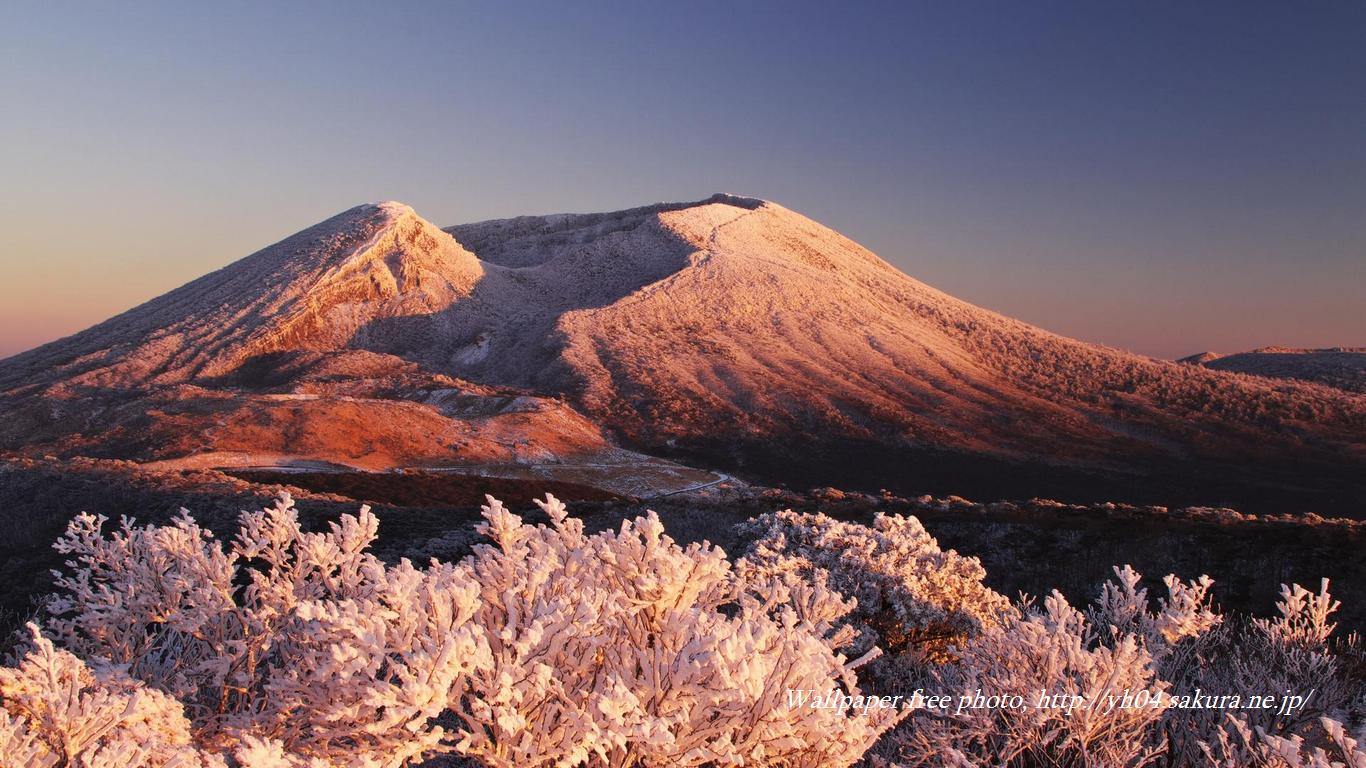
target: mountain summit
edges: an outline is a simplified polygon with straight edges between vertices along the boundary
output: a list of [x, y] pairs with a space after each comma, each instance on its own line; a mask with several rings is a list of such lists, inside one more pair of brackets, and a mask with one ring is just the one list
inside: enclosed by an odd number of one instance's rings
[[104, 386], [120, 389], [155, 384], [183, 383], [231, 372], [256, 355], [285, 350], [336, 350], [346, 348], [361, 330], [379, 319], [434, 312], [466, 296], [483, 273], [480, 262], [451, 238], [401, 203], [387, 202], [354, 208], [90, 329], [5, 361], [0, 370], [0, 390], [26, 385], [60, 383], [69, 387]]
[[[1072, 340], [960, 301], [913, 279], [840, 234], [773, 202], [721, 194], [700, 202], [654, 205], [611, 213], [528, 216], [437, 229], [401, 203], [357, 207], [87, 331], [0, 362], [0, 408], [19, 414], [44, 440], [0, 430], [0, 445], [14, 450], [91, 447], [111, 399], [165, 428], [146, 400], [180, 386], [201, 392], [372, 398], [441, 409], [423, 399], [438, 388], [521, 394], [557, 404], [580, 436], [602, 426], [602, 440], [778, 480], [1000, 495], [1187, 497], [1212, 502], [1226, 497], [1310, 494], [1322, 504], [1366, 498], [1366, 398], [1310, 384], [1253, 378], [1156, 360]], [[460, 460], [461, 450], [437, 439], [444, 461]], [[533, 430], [539, 440], [566, 426], [558, 423]], [[69, 416], [47, 420], [54, 406]]]

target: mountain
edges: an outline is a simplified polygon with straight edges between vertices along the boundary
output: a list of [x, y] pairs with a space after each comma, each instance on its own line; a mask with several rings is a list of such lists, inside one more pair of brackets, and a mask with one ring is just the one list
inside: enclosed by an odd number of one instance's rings
[[1366, 503], [1366, 397], [1314, 385], [1234, 375], [1074, 341], [960, 301], [907, 276], [849, 239], [773, 202], [720, 194], [704, 201], [650, 206], [611, 213], [520, 217], [438, 229], [401, 203], [360, 206], [84, 332], [0, 362], [0, 449], [213, 465], [306, 460], [369, 469], [462, 464], [648, 462], [634, 451], [730, 470], [771, 482], [843, 485], [980, 496], [1036, 495], [1215, 502], [1240, 498], [1316, 507]]
[[[0, 362], [0, 448], [26, 453], [130, 459], [168, 467], [261, 467], [378, 469], [581, 462], [637, 465], [639, 471], [670, 474], [672, 466], [614, 447], [599, 426], [557, 398], [532, 395], [520, 389], [473, 384], [361, 344], [384, 322], [427, 316], [468, 300], [483, 277], [485, 265], [450, 237], [399, 203], [359, 206], [90, 329]], [[409, 334], [400, 341], [415, 346], [438, 342]]]
[[1183, 358], [1177, 362], [1200, 365], [1212, 369], [1274, 378], [1293, 379], [1317, 383], [1360, 394], [1366, 394], [1366, 347], [1343, 347], [1320, 349], [1302, 349], [1271, 346], [1241, 353], [1223, 355], [1207, 352]]

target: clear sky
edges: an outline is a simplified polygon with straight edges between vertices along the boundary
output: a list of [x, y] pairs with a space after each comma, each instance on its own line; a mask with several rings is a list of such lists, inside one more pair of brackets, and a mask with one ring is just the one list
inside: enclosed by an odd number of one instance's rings
[[1355, 2], [1237, 2], [647, 3], [66, 3], [5, 0], [0, 27], [0, 356], [74, 332], [360, 202], [398, 198], [438, 225], [527, 213], [606, 210], [727, 191], [772, 199], [843, 231], [917, 278], [965, 299], [1065, 334], [1164, 357], [1269, 345], [1366, 345], [1366, 4]]

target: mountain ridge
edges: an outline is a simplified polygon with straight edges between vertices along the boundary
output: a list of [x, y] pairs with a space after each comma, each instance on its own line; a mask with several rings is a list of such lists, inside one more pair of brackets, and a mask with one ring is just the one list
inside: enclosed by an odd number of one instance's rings
[[[123, 376], [133, 382], [180, 383], [199, 376], [219, 375], [251, 356], [294, 347], [311, 348], [319, 334], [338, 335], [324, 326], [338, 323], [343, 332], [352, 331], [375, 317], [422, 309], [429, 312], [467, 292], [482, 271], [478, 261], [437, 229], [403, 204], [388, 202], [355, 207], [82, 332], [7, 359], [0, 366], [0, 392], [12, 386], [18, 370], [41, 381], [56, 378], [74, 364], [79, 377], [98, 367], [87, 355], [109, 346], [123, 353], [126, 364], [89, 382], [97, 386]], [[338, 312], [322, 318], [328, 309], [347, 305], [363, 309], [357, 317]]]

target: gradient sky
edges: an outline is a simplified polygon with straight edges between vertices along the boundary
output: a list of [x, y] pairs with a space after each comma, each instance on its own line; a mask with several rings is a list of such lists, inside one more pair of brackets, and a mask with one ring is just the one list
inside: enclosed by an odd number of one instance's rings
[[729, 191], [772, 199], [846, 233], [910, 274], [959, 297], [1068, 335], [1164, 357], [1269, 345], [1366, 345], [1366, 3], [963, 2], [870, 4], [660, 3], [523, 4], [372, 3], [75, 4], [5, 0], [0, 24], [0, 356], [82, 329], [360, 202], [399, 198], [439, 225], [527, 213], [605, 210]]

